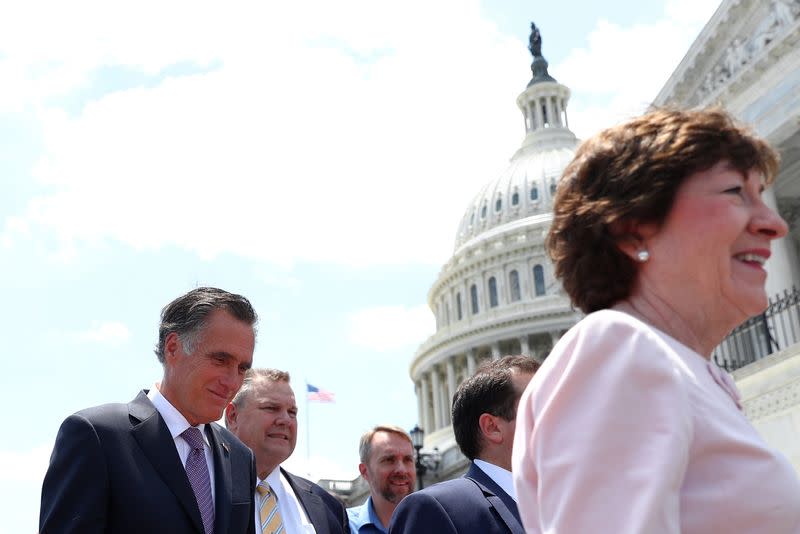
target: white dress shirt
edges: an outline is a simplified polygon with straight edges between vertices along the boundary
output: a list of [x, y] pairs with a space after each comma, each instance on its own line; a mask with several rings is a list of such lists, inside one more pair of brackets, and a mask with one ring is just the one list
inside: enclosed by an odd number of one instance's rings
[[[289, 482], [280, 471], [279, 465], [266, 477], [266, 481], [270, 486], [275, 494], [285, 533], [290, 534], [315, 534], [316, 530], [310, 522], [301, 503], [295, 494]], [[261, 497], [258, 492], [254, 491], [256, 504], [255, 519], [257, 529], [260, 533], [260, 516], [259, 512]], [[257, 484], [261, 483], [262, 479], [258, 478]]]
[[[181, 435], [183, 432], [191, 426], [186, 419], [160, 392], [155, 385], [147, 394], [149, 399], [159, 413], [166, 424], [174, 441], [175, 446], [180, 458], [181, 462], [184, 467], [191, 449], [189, 445]], [[213, 456], [209, 442], [204, 430], [206, 424], [201, 424], [197, 426], [200, 431], [204, 441], [204, 453], [209, 472], [212, 497], [212, 502], [216, 503], [215, 496], [215, 476]]]
[[516, 492], [513, 483], [513, 479], [512, 472], [477, 458], [472, 461], [517, 503]]

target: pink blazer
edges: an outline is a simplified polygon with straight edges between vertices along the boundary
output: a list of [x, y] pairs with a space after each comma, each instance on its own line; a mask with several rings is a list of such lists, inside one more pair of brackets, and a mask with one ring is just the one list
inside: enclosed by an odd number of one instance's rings
[[586, 533], [699, 534], [713, 533], [762, 534], [800, 533], [800, 482], [790, 463], [763, 441], [738, 407], [738, 394], [731, 378], [714, 364], [667, 335], [620, 311], [604, 310], [588, 315], [560, 340], [528, 386], [519, 405], [513, 455], [513, 472], [520, 513], [527, 533], [582, 534]]

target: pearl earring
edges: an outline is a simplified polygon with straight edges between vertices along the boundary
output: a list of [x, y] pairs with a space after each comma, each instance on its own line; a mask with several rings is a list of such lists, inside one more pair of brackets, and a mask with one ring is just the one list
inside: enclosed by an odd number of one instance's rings
[[649, 260], [650, 256], [649, 252], [645, 249], [644, 249], [637, 251], [637, 260], [641, 263], [647, 262]]

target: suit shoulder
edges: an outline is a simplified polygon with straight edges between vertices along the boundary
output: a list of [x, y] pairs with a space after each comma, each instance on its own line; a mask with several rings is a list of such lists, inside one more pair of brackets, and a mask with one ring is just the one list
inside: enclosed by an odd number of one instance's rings
[[250, 449], [234, 434], [224, 427], [215, 422], [209, 423], [212, 428], [219, 436], [221, 438], [233, 448], [238, 449], [243, 452], [250, 452]]
[[428, 499], [432, 499], [440, 503], [445, 506], [452, 503], [461, 503], [471, 495], [482, 497], [482, 490], [471, 480], [464, 478], [457, 478], [432, 485], [413, 493], [406, 497], [406, 499], [411, 499], [410, 504], [416, 501], [420, 503]]
[[126, 404], [120, 403], [110, 403], [83, 409], [67, 417], [65, 421], [70, 420], [83, 420], [88, 422], [94, 427], [99, 430], [105, 428], [117, 428], [123, 421], [127, 423], [129, 418], [129, 412]]

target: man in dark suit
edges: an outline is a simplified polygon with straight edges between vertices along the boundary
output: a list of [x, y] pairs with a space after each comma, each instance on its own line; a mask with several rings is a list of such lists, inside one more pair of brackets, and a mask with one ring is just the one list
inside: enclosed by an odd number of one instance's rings
[[489, 534], [524, 533], [516, 502], [511, 473], [511, 457], [517, 406], [522, 393], [538, 367], [538, 362], [526, 356], [507, 356], [484, 364], [458, 388], [453, 400], [452, 419], [455, 438], [461, 450], [471, 463], [465, 477], [436, 484], [406, 497], [395, 510], [389, 530], [390, 534], [408, 533], [413, 534]]
[[312, 532], [319, 534], [341, 534], [350, 532], [344, 507], [338, 500], [316, 484], [283, 470], [280, 466], [294, 451], [297, 434], [297, 407], [288, 372], [272, 369], [252, 369], [247, 374], [241, 388], [227, 408], [225, 414], [226, 426], [243, 442], [254, 451], [256, 459], [258, 483], [252, 486], [257, 505], [255, 516], [257, 532], [289, 534]]
[[144, 390], [129, 404], [110, 404], [87, 409], [66, 418], [58, 433], [43, 485], [39, 527], [41, 534], [62, 533], [128, 533], [161, 532], [173, 534], [249, 534], [254, 532], [254, 504], [255, 468], [253, 454], [235, 436], [215, 423], [240, 386], [252, 363], [257, 315], [247, 299], [217, 288], [197, 288], [173, 301], [162, 310], [156, 354], [164, 369], [162, 381], [149, 390]]

